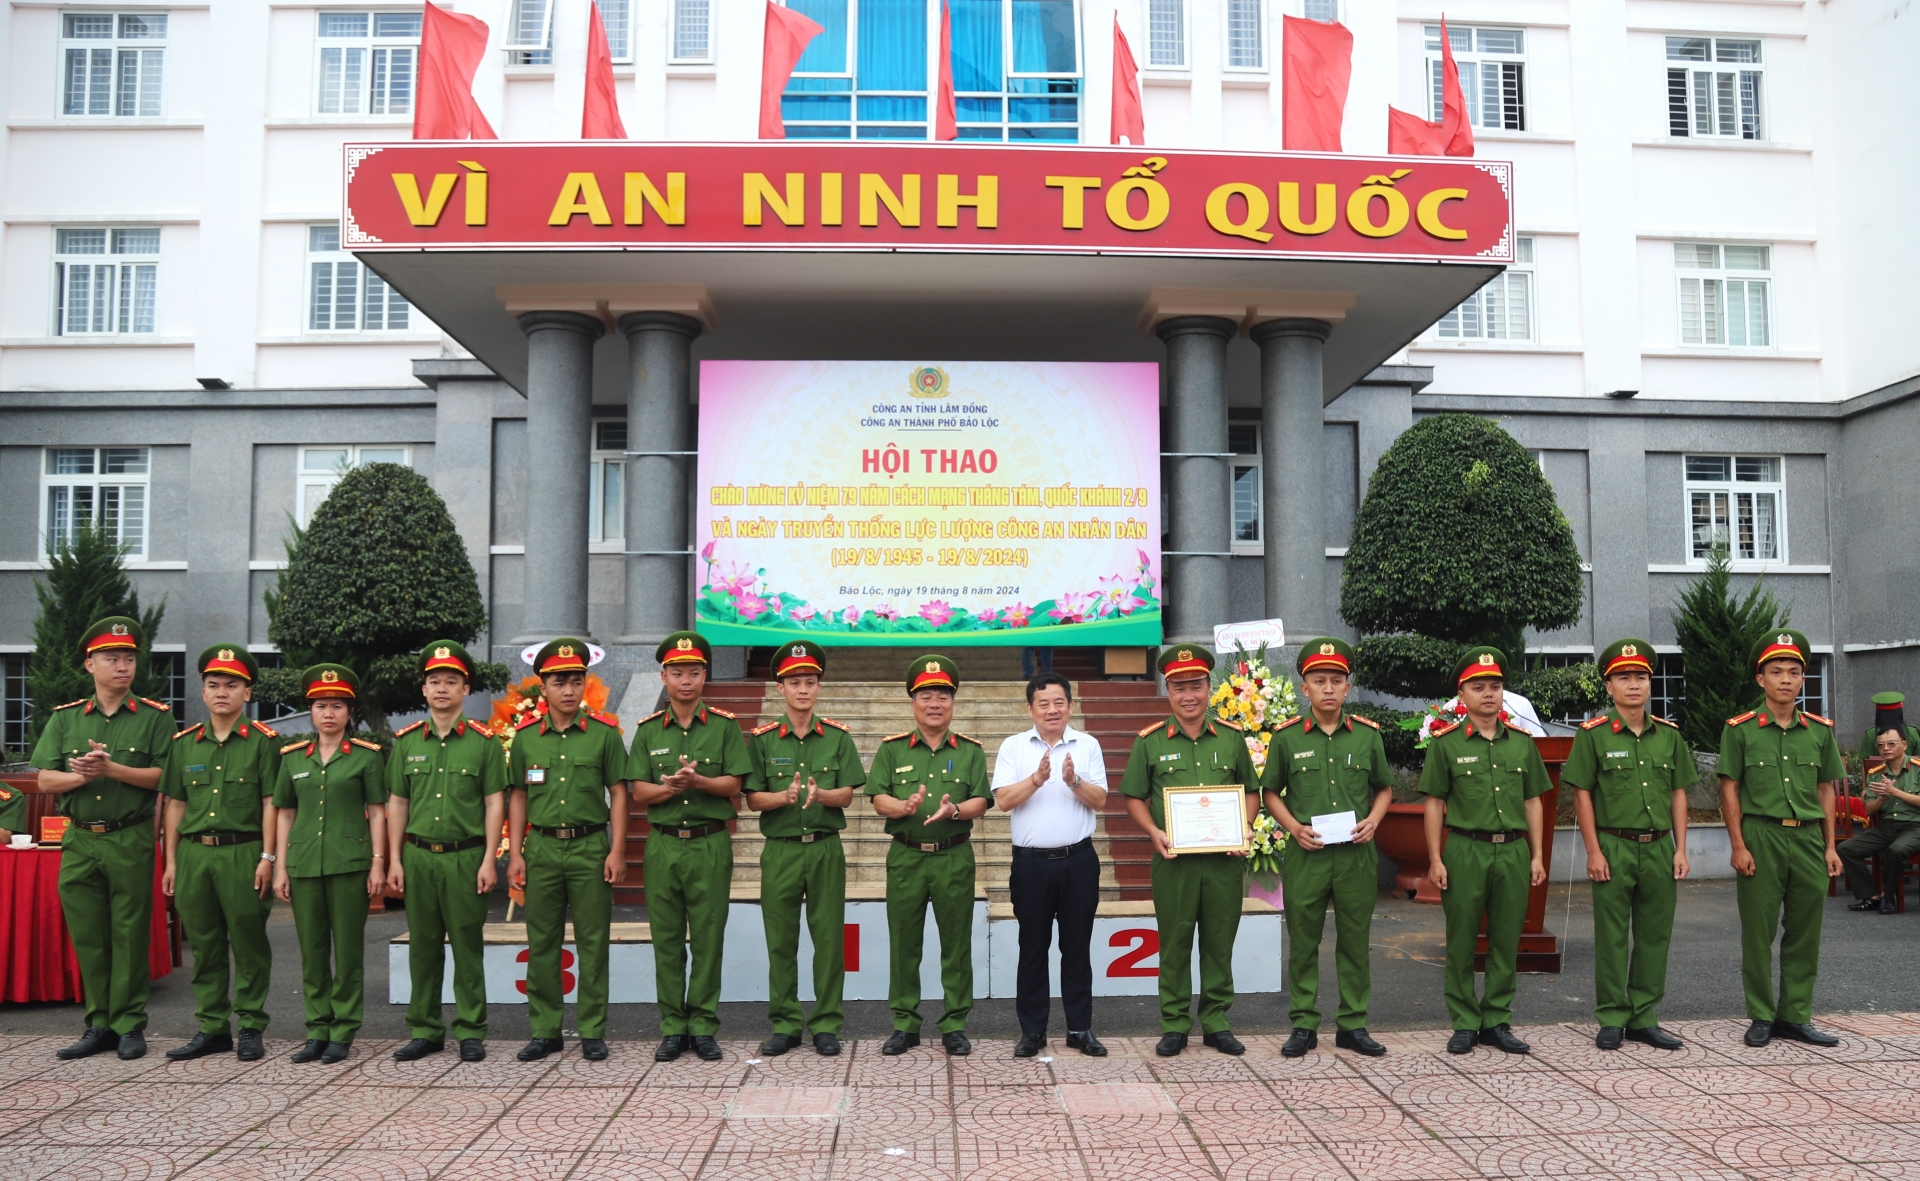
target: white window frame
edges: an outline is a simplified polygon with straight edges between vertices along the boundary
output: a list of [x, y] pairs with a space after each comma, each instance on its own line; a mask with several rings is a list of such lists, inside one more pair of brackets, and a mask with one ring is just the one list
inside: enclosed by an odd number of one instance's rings
[[[42, 449], [39, 523], [40, 553], [49, 560], [68, 530], [81, 522], [75, 517], [84, 499], [86, 520], [91, 521], [110, 515], [115, 537], [128, 544], [127, 558], [143, 561], [147, 556], [152, 514], [151, 480], [152, 448], [143, 446], [107, 447], [47, 447]], [[81, 454], [87, 454], [85, 471], [60, 472], [53, 469], [76, 463]], [[63, 508], [56, 513], [56, 491], [66, 491]], [[108, 472], [108, 466], [121, 467], [120, 471]]]
[[[1509, 343], [1529, 343], [1539, 340], [1538, 287], [1535, 268], [1535, 240], [1531, 235], [1516, 238], [1515, 262], [1437, 321], [1428, 335], [1428, 340], [1464, 346]], [[1525, 319], [1516, 333], [1515, 316]], [[1504, 321], [1495, 333], [1495, 315]], [[1515, 311], [1516, 292], [1521, 306]]]
[[[1229, 496], [1226, 508], [1229, 525], [1229, 551], [1235, 556], [1260, 556], [1265, 552], [1263, 458], [1260, 452], [1261, 422], [1234, 420], [1230, 425], [1236, 428], [1251, 428], [1254, 445], [1253, 452], [1242, 452], [1229, 443], [1228, 450], [1234, 452], [1228, 464]], [[1254, 536], [1251, 540], [1240, 537], [1243, 508], [1250, 509]]]
[[508, 56], [508, 65], [552, 67], [552, 25], [556, 0], [508, 0], [506, 8], [506, 30], [501, 43]]
[[[1477, 132], [1485, 130], [1526, 131], [1528, 127], [1526, 28], [1518, 26], [1448, 25], [1470, 123]], [[1443, 119], [1444, 62], [1439, 41], [1440, 26], [1436, 24], [1423, 27], [1428, 89], [1432, 120]], [[1501, 105], [1498, 112], [1488, 115], [1486, 100], [1489, 87]], [[1498, 40], [1511, 35], [1519, 49], [1507, 51], [1496, 48]], [[1509, 111], [1507, 81], [1513, 79], [1513, 108]], [[1497, 43], [1483, 48], [1482, 40]]]
[[[159, 317], [159, 228], [148, 226], [78, 226], [56, 228], [53, 261], [52, 334], [61, 337], [109, 338], [155, 334]], [[100, 234], [98, 250], [79, 248], [93, 234]], [[152, 251], [141, 248], [151, 241]]]
[[[623, 417], [607, 417], [593, 419], [591, 440], [589, 510], [589, 550], [598, 553], [623, 553], [625, 548], [624, 483], [626, 461], [625, 451], [631, 436], [627, 434], [627, 419]], [[617, 437], [603, 437], [603, 427], [616, 424], [620, 428]], [[615, 517], [617, 531], [610, 531], [607, 526], [610, 513]], [[618, 447], [602, 446], [618, 442]]]
[[[611, 60], [615, 66], [629, 66], [634, 63], [635, 15], [641, 0], [596, 0], [608, 38]], [[624, 39], [617, 39], [615, 30], [624, 27]]]
[[[1143, 67], [1150, 70], [1185, 70], [1190, 67], [1188, 50], [1191, 28], [1188, 0], [1145, 0], [1147, 30], [1146, 61]], [[1162, 27], [1168, 22], [1172, 23], [1170, 29]]]
[[[1234, 74], [1263, 73], [1268, 71], [1271, 54], [1270, 39], [1268, 27], [1269, 17], [1267, 0], [1220, 0], [1221, 60], [1223, 71]], [[1253, 29], [1258, 39], [1254, 48], [1256, 61], [1235, 61], [1234, 27], [1235, 23], [1234, 8], [1243, 5], [1251, 6], [1253, 13]]]
[[[1789, 552], [1785, 489], [1785, 456], [1703, 452], [1683, 454], [1683, 494], [1681, 507], [1688, 565], [1701, 569], [1707, 565], [1712, 545], [1711, 536], [1703, 553], [1695, 521], [1696, 497], [1708, 497], [1707, 528], [1721, 533], [1727, 544], [1730, 565], [1737, 569], [1758, 569], [1786, 564]], [[1772, 555], [1761, 555], [1757, 535], [1748, 546], [1739, 539], [1743, 523], [1760, 521], [1759, 499], [1770, 496], [1774, 521], [1774, 543]], [[1704, 461], [1725, 460], [1729, 479], [1695, 477], [1692, 468], [1695, 459]], [[1766, 479], [1758, 464], [1775, 464], [1774, 479]]]
[[[350, 471], [367, 463], [396, 462], [411, 468], [411, 446], [404, 444], [318, 444], [302, 445], [296, 449], [294, 519], [303, 530], [311, 524], [313, 514], [325, 501], [339, 481]], [[329, 456], [339, 456], [330, 465]]]
[[[1343, 16], [1341, 0], [1299, 0], [1300, 18], [1330, 23], [1340, 22]], [[1323, 16], [1315, 16], [1308, 10], [1317, 3], [1323, 5], [1332, 14]]]
[[[1732, 142], [1765, 142], [1767, 134], [1764, 37], [1722, 37], [1702, 35], [1669, 35], [1665, 38], [1668, 133], [1671, 138], [1696, 138]], [[1705, 58], [1675, 57], [1676, 51], [1695, 46], [1704, 41]], [[1738, 56], [1747, 47], [1752, 46], [1753, 60], [1745, 61]]]
[[[58, 91], [55, 104], [61, 118], [96, 121], [161, 118], [165, 112], [166, 50], [171, 29], [168, 12], [155, 10], [103, 11], [82, 10], [59, 13], [59, 50], [55, 80]], [[87, 53], [86, 110], [73, 111], [68, 108], [72, 92], [71, 73], [74, 53]], [[110, 36], [70, 36], [76, 20], [85, 21], [103, 19], [110, 22]], [[94, 110], [94, 79], [103, 62], [95, 54], [105, 54], [105, 110]], [[139, 35], [134, 21], [158, 21], [160, 36]], [[133, 71], [134, 86], [130, 92], [125, 87], [129, 65]]]
[[[669, 26], [668, 35], [669, 65], [699, 65], [712, 64], [715, 60], [716, 16], [714, 0], [666, 0], [669, 6]], [[704, 41], [698, 52], [683, 52], [683, 31], [690, 37], [696, 22], [704, 26]]]
[[[417, 23], [421, 14], [388, 10], [338, 11], [323, 9], [315, 14], [315, 30], [313, 111], [316, 117], [404, 122], [411, 120], [417, 98], [420, 33], [417, 26], [410, 35], [380, 33], [382, 18], [413, 17]], [[341, 54], [342, 76], [341, 93], [332, 110], [327, 109], [328, 55]], [[329, 20], [364, 16], [367, 23], [364, 35], [332, 35], [322, 32]], [[391, 83], [396, 59], [405, 57], [407, 80], [404, 97], [396, 102]], [[358, 79], [350, 82], [345, 78], [347, 55], [359, 53]], [[383, 94], [374, 83], [381, 76], [388, 80]]]
[[[1774, 319], [1770, 244], [1675, 242], [1676, 338], [1681, 347], [1742, 352], [1771, 352], [1776, 348], [1777, 328]], [[1761, 266], [1728, 266], [1733, 251], [1741, 252], [1742, 259], [1757, 259]], [[1756, 296], [1760, 306], [1755, 319]], [[1756, 334], [1765, 338], [1756, 342]]]
[[[377, 336], [402, 335], [418, 331], [416, 322], [420, 314], [398, 292], [346, 250], [338, 249], [338, 223], [320, 223], [306, 226], [306, 249], [303, 275], [306, 306], [303, 322], [305, 333], [326, 336], [356, 335]], [[339, 325], [339, 305], [343, 284], [354, 299], [351, 324]], [[381, 325], [368, 328], [368, 308], [376, 297], [382, 305]], [[315, 239], [330, 231], [336, 248], [330, 251], [318, 247]], [[405, 323], [393, 324], [395, 303], [402, 309]], [[322, 267], [326, 273], [324, 299], [322, 292]], [[323, 313], [323, 302], [327, 325], [317, 323]]]

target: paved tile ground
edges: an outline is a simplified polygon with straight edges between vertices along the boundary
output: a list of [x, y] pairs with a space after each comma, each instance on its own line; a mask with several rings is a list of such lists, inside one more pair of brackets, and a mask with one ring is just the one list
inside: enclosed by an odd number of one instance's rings
[[1541, 1177], [1830, 1181], [1920, 1178], [1920, 1012], [1822, 1018], [1845, 1041], [1828, 1052], [1782, 1042], [1757, 1052], [1740, 1045], [1743, 1021], [1680, 1022], [1685, 1051], [1595, 1050], [1589, 1028], [1567, 1025], [1522, 1029], [1536, 1053], [1517, 1059], [1483, 1048], [1458, 1059], [1443, 1053], [1444, 1031], [1382, 1034], [1390, 1055], [1376, 1061], [1326, 1049], [1294, 1062], [1278, 1057], [1279, 1037], [1252, 1036], [1244, 1059], [1195, 1046], [1174, 1060], [1154, 1058], [1150, 1039], [1111, 1039], [1105, 1061], [1052, 1047], [1053, 1057], [1017, 1062], [1007, 1041], [978, 1041], [972, 1058], [948, 1060], [934, 1045], [888, 1060], [875, 1040], [854, 1041], [837, 1060], [803, 1052], [759, 1061], [751, 1043], [727, 1043], [724, 1062], [652, 1064], [650, 1043], [615, 1042], [611, 1061], [587, 1064], [576, 1053], [522, 1065], [502, 1041], [485, 1064], [461, 1064], [447, 1054], [404, 1065], [387, 1056], [395, 1042], [365, 1040], [341, 1067], [289, 1064], [285, 1042], [257, 1065], [222, 1057], [172, 1065], [159, 1053], [178, 1041], [156, 1039], [148, 1059], [54, 1062], [60, 1038], [0, 1038], [0, 1181], [162, 1179], [627, 1181], [892, 1179], [1259, 1181], [1354, 1178], [1400, 1181]]

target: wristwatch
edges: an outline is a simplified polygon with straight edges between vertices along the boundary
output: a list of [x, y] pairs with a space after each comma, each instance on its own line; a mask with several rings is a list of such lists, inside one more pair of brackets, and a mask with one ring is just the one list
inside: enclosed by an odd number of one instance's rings
[[277, 857], [274, 853], [268, 852], [263, 852], [260, 856], [261, 860], [269, 863], [273, 863], [277, 862]]

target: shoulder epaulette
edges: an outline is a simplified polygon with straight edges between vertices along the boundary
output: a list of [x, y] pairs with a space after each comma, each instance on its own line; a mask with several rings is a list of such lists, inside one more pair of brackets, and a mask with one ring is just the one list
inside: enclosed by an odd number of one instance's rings
[[280, 754], [286, 754], [310, 745], [310, 740], [301, 740], [292, 742], [283, 746], [280, 750]]
[[736, 713], [719, 707], [708, 705], [707, 708], [709, 712], [733, 720], [737, 720], [738, 716]]
[[14, 797], [14, 793], [0, 786], [0, 801], [11, 801]]
[[355, 737], [349, 740], [353, 744], [378, 753], [382, 751], [382, 747], [379, 744]]
[[263, 723], [256, 721], [253, 724], [254, 728], [269, 738], [276, 738], [280, 736], [278, 731]]
[[88, 699], [83, 698], [54, 707], [55, 712], [84, 705]]
[[1381, 729], [1380, 723], [1368, 717], [1361, 715], [1348, 715], [1353, 720], [1377, 730]]
[[1754, 717], [1755, 711], [1749, 711], [1732, 718], [1728, 719], [1726, 724], [1730, 726], [1740, 724]]
[[1444, 735], [1459, 727], [1462, 722], [1456, 721], [1431, 728], [1429, 732], [1429, 738], [1436, 738]]
[[[1297, 715], [1288, 719], [1275, 728], [1276, 733], [1304, 721], [1304, 715]], [[1357, 720], [1365, 721], [1367, 719], [1362, 719], [1355, 716]]]
[[839, 722], [833, 719], [820, 716], [819, 720], [825, 724], [839, 729], [850, 734], [850, 728], [847, 724]]
[[1606, 723], [1609, 719], [1603, 714], [1594, 717], [1580, 724], [1580, 729], [1585, 730], [1589, 730]]
[[1137, 731], [1137, 737], [1145, 737], [1160, 729], [1167, 724], [1163, 721], [1158, 721]]
[[138, 698], [143, 703], [156, 709], [163, 711], [170, 711], [170, 705], [166, 703], [143, 697]]
[[173, 740], [176, 741], [190, 734], [198, 734], [204, 729], [204, 723], [197, 723], [180, 730], [173, 736]]
[[524, 729], [537, 723], [541, 720], [543, 715], [536, 712], [529, 712], [528, 716], [515, 725], [516, 732], [519, 729]]
[[[472, 720], [468, 720], [467, 724], [469, 728], [488, 738], [498, 737], [495, 730], [488, 724]], [[424, 722], [418, 724], [424, 725]]]
[[[397, 739], [424, 727], [427, 721], [423, 719], [394, 732], [393, 736]], [[478, 723], [469, 723], [476, 725]]]
[[886, 742], [909, 738], [914, 732], [910, 730], [886, 736], [881, 741]]
[[1802, 716], [1830, 727], [1836, 725], [1831, 719], [1806, 711], [1802, 711]]
[[661, 709], [639, 720], [635, 725], [643, 725], [661, 717], [667, 713], [667, 710]]
[[1656, 723], [1676, 729], [1680, 728], [1677, 722], [1655, 715], [1647, 715]]
[[593, 719], [616, 729], [620, 729], [618, 718], [614, 715], [598, 711], [587, 711]]
[[782, 724], [778, 719], [755, 728], [751, 732], [755, 737], [777, 729]]
[[960, 739], [971, 743], [977, 746], [983, 746], [982, 741], [969, 735], [963, 733], [955, 732], [956, 736]]
[[1214, 719], [1218, 724], [1238, 732], [1244, 732], [1243, 728], [1240, 724], [1224, 719]]

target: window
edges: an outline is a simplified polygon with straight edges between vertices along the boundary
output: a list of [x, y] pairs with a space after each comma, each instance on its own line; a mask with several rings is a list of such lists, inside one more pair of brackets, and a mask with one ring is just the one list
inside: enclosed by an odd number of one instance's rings
[[[789, 138], [929, 139], [934, 115], [928, 67], [940, 32], [925, 0], [789, 0], [789, 6], [822, 24], [826, 31], [810, 43], [783, 98], [783, 113]], [[1082, 47], [1077, 0], [950, 0], [952, 63], [959, 139], [1005, 142], [1079, 140]]]
[[[1524, 30], [1450, 26], [1448, 30], [1470, 121], [1475, 128], [1525, 130]], [[1438, 24], [1425, 29], [1433, 120], [1443, 119], [1443, 65]]]
[[552, 66], [551, 31], [553, 0], [510, 0], [507, 29], [504, 41], [511, 65]]
[[616, 64], [633, 64], [632, 28], [632, 14], [633, 0], [595, 0], [608, 42], [611, 60]]
[[1826, 686], [1827, 682], [1826, 672], [1828, 657], [1809, 653], [1805, 668], [1805, 677], [1801, 695], [1797, 702], [1798, 709], [1827, 717], [1831, 716], [1827, 702]]
[[0, 753], [0, 761], [12, 761], [7, 756], [16, 754], [24, 761], [30, 753], [27, 738], [31, 722], [32, 702], [27, 690], [28, 669], [31, 657], [28, 653], [0, 654]]
[[410, 464], [409, 449], [404, 446], [382, 445], [329, 445], [300, 448], [296, 504], [298, 522], [303, 529], [309, 525], [315, 512], [342, 477], [355, 467], [377, 463]]
[[1263, 0], [1226, 0], [1225, 19], [1227, 42], [1226, 66], [1230, 69], [1260, 70], [1265, 68]]
[[1760, 40], [1677, 36], [1666, 37], [1666, 57], [1671, 64], [1666, 72], [1670, 135], [1676, 137], [1705, 137], [1752, 140], [1763, 139], [1761, 103], [1762, 95], [1761, 44]]
[[1148, 66], [1163, 68], [1184, 68], [1187, 64], [1186, 49], [1185, 0], [1149, 0], [1148, 13]]
[[1234, 454], [1230, 466], [1231, 526], [1231, 546], [1233, 553], [1256, 554], [1262, 553], [1262, 475], [1259, 454], [1260, 425], [1257, 421], [1235, 422], [1228, 424], [1228, 450]]
[[169, 16], [163, 13], [88, 13], [62, 14], [63, 93], [62, 115], [77, 116], [156, 117], [162, 113], [162, 77]]
[[[1584, 654], [1562, 653], [1529, 653], [1524, 656], [1524, 667], [1529, 671], [1556, 668], [1569, 668], [1577, 665], [1594, 663], [1594, 655], [1589, 652]], [[1584, 712], [1541, 718], [1544, 721], [1573, 726], [1585, 721], [1590, 715]]]
[[98, 335], [155, 332], [159, 228], [58, 229], [55, 242], [56, 335]]
[[1782, 560], [1784, 515], [1783, 458], [1776, 456], [1686, 455], [1684, 462], [1690, 521], [1690, 551], [1693, 561], [1705, 562], [1716, 547], [1724, 547], [1733, 562], [1776, 562]]
[[47, 554], [57, 552], [70, 542], [75, 530], [98, 525], [126, 547], [128, 558], [145, 558], [150, 455], [145, 447], [104, 447], [100, 448], [49, 448], [44, 451], [42, 503], [45, 509], [41, 532]]
[[1678, 653], [1657, 654], [1654, 663], [1651, 692], [1647, 708], [1655, 715], [1676, 723], [1680, 722], [1685, 700], [1684, 660]]
[[1534, 339], [1533, 284], [1534, 239], [1522, 236], [1516, 239], [1515, 263], [1441, 318], [1437, 326], [1437, 336], [1442, 339], [1527, 341]]
[[162, 682], [159, 699], [169, 707], [177, 727], [184, 725], [188, 688], [188, 666], [185, 651], [158, 652], [149, 651], [149, 672]]
[[1675, 264], [1679, 274], [1680, 341], [1685, 345], [1722, 345], [1740, 347], [1766, 347], [1770, 345], [1769, 296], [1770, 247], [1675, 243]]
[[672, 62], [709, 63], [712, 59], [712, 0], [672, 0]]
[[624, 454], [628, 444], [627, 422], [623, 420], [596, 420], [593, 425], [593, 451], [591, 462], [589, 513], [589, 543], [619, 543], [624, 537]]
[[1302, 16], [1306, 19], [1327, 22], [1339, 21], [1338, 0], [1302, 0]]
[[422, 14], [395, 12], [320, 12], [319, 16], [316, 112], [323, 115], [359, 115], [398, 116], [412, 114]]
[[308, 226], [309, 313], [307, 329], [316, 332], [370, 332], [407, 330], [411, 325], [411, 306], [378, 276], [340, 248], [337, 223]]

